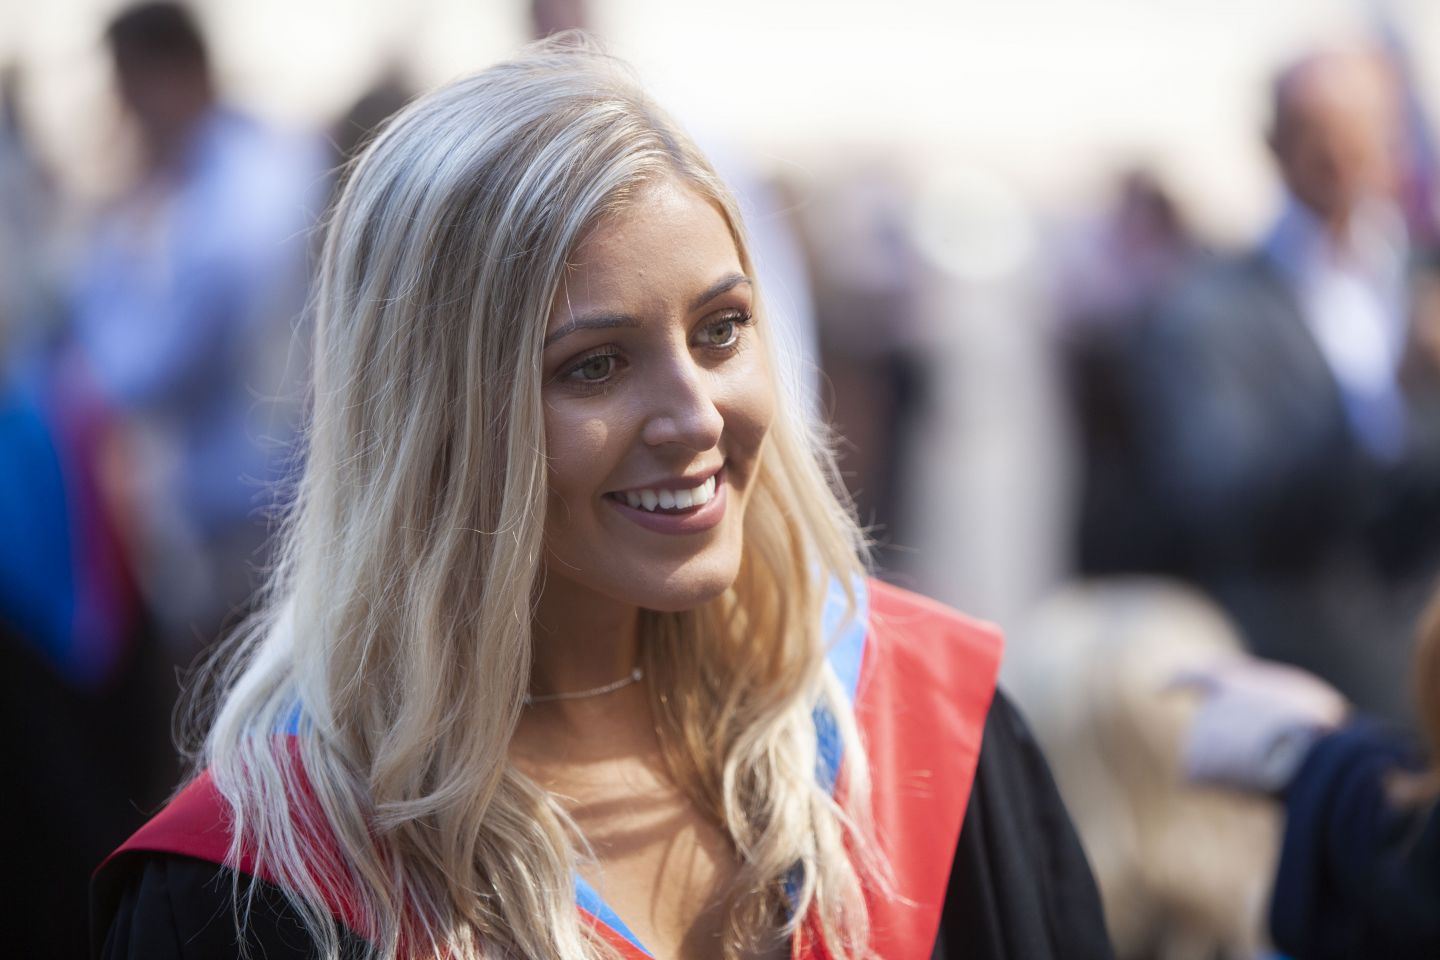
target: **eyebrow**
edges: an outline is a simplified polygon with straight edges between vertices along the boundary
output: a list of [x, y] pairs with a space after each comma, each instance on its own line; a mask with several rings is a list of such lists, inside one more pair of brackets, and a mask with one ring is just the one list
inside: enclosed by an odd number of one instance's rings
[[702, 307], [708, 302], [742, 284], [752, 285], [751, 278], [742, 274], [736, 273], [725, 276], [713, 284], [691, 302], [690, 308], [692, 312]]
[[[575, 318], [563, 324], [545, 337], [541, 348], [547, 348], [564, 337], [583, 330], [626, 328], [640, 327], [640, 321], [635, 316], [619, 313], [598, 313]], [[752, 280], [747, 276], [736, 273], [721, 278], [692, 300], [689, 307], [692, 312], [699, 309], [714, 299], [742, 284], [751, 286]]]
[[635, 317], [627, 314], [601, 313], [575, 318], [563, 324], [544, 338], [542, 349], [547, 348], [557, 341], [578, 331], [600, 329], [609, 329], [640, 326], [639, 320]]

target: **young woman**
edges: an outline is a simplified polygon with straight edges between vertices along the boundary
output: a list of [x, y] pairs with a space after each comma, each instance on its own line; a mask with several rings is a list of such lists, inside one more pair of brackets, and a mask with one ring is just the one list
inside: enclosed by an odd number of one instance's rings
[[94, 887], [96, 953], [108, 957], [230, 957], [247, 944], [267, 956], [626, 957], [1092, 957], [1108, 953], [1093, 884], [1039, 756], [1012, 710], [993, 694], [1000, 642], [989, 628], [863, 577], [863, 544], [824, 455], [776, 384], [772, 349], [735, 205], [706, 162], [610, 59], [574, 43], [545, 46], [432, 94], [406, 109], [358, 160], [328, 228], [318, 299], [313, 420], [304, 480], [268, 608], [235, 661], [194, 782], [101, 868]]

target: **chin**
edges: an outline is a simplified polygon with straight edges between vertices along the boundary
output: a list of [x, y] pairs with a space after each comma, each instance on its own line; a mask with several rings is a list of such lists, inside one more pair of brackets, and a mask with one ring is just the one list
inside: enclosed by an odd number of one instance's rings
[[645, 586], [629, 597], [637, 606], [659, 612], [674, 613], [695, 609], [719, 597], [733, 585], [738, 575], [739, 559], [737, 555], [733, 560], [727, 558], [710, 561], [706, 558], [679, 570], [640, 578]]
[[711, 549], [675, 562], [664, 562], [651, 555], [626, 555], [627, 551], [587, 551], [584, 556], [550, 554], [546, 563], [545, 593], [550, 602], [572, 610], [596, 609], [614, 604], [659, 612], [676, 613], [697, 608], [719, 597], [735, 583], [739, 573], [741, 554], [740, 549], [717, 545]]

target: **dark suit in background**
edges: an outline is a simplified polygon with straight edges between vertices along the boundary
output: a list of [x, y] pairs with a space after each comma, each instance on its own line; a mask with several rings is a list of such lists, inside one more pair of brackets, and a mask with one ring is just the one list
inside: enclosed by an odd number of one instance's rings
[[[1435, 557], [1424, 541], [1436, 528], [1435, 507], [1422, 496], [1426, 482], [1439, 483], [1422, 430], [1412, 429], [1410, 447], [1390, 463], [1374, 459], [1356, 435], [1335, 376], [1305, 322], [1298, 300], [1279, 267], [1264, 252], [1204, 267], [1175, 294], [1144, 331], [1133, 392], [1140, 437], [1142, 483], [1160, 509], [1153, 521], [1164, 529], [1176, 570], [1206, 588], [1234, 618], [1256, 654], [1305, 667], [1329, 680], [1362, 708], [1405, 718], [1410, 630], [1430, 583]], [[1430, 415], [1416, 404], [1408, 420], [1418, 428]]]
[[1256, 252], [1202, 266], [1170, 293], [1139, 334], [1128, 368], [1129, 401], [1135, 422], [1135, 472], [1151, 529], [1158, 531], [1170, 569], [1207, 588], [1234, 618], [1255, 653], [1305, 667], [1329, 680], [1363, 709], [1407, 720], [1412, 625], [1436, 570], [1440, 447], [1433, 403], [1405, 377], [1408, 361], [1424, 354], [1432, 371], [1440, 348], [1418, 349], [1409, 273], [1417, 257], [1408, 237], [1429, 234], [1402, 219], [1402, 123], [1396, 74], [1383, 56], [1361, 48], [1312, 54], [1281, 73], [1273, 88], [1273, 122], [1267, 139], [1287, 189], [1286, 207]]

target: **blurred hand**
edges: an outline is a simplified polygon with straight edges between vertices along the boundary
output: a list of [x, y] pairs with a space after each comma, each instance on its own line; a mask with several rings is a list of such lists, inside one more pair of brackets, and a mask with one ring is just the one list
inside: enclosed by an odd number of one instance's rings
[[1185, 756], [1186, 775], [1193, 781], [1273, 793], [1285, 789], [1317, 737], [1341, 724], [1349, 709], [1343, 697], [1325, 682], [1303, 670], [1239, 655], [1198, 668], [1189, 668], [1174, 677], [1170, 686], [1198, 690], [1202, 698], [1190, 729]]
[[1401, 372], [1409, 383], [1432, 381], [1440, 375], [1440, 271], [1431, 268], [1422, 271], [1412, 284], [1412, 304], [1410, 322], [1410, 336]]

